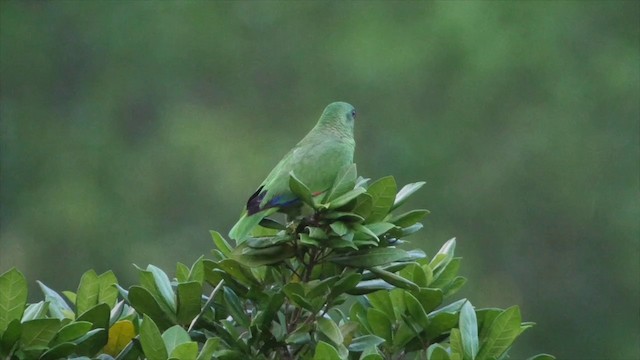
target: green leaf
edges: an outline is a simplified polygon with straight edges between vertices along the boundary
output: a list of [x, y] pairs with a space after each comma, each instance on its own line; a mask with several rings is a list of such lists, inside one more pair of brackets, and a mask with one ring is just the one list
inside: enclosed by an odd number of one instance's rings
[[63, 343], [70, 342], [79, 338], [83, 336], [92, 329], [93, 323], [86, 321], [76, 321], [68, 324], [64, 326], [58, 331], [56, 335], [52, 340], [50, 344], [52, 346], [58, 345]]
[[116, 286], [114, 286], [118, 284], [117, 279], [113, 272], [110, 270], [98, 276], [99, 286], [99, 292], [98, 303], [106, 303], [112, 309], [115, 305], [117, 300], [118, 294], [118, 290]]
[[53, 317], [60, 319], [69, 318], [73, 318], [74, 312], [65, 301], [58, 293], [53, 290], [49, 288], [41, 282], [37, 280], [37, 282], [45, 296], [45, 300], [49, 303], [49, 311]]
[[378, 241], [379, 243], [379, 239], [377, 235], [367, 227], [359, 223], [355, 223], [354, 225], [353, 223], [353, 228], [357, 233], [355, 234], [357, 239], [365, 239], [370, 238], [375, 239], [375, 242], [371, 243], [376, 245]]
[[356, 198], [356, 202], [355, 206], [352, 210], [352, 212], [364, 218], [366, 218], [371, 213], [373, 206], [373, 197], [366, 192], [361, 194]]
[[316, 345], [314, 356], [312, 360], [341, 360], [338, 350], [331, 345], [325, 342], [321, 341]]
[[22, 326], [19, 319], [15, 319], [11, 321], [0, 338], [1, 338], [0, 345], [0, 354], [8, 354], [21, 337], [22, 330]]
[[175, 325], [166, 330], [161, 336], [168, 354], [171, 354], [175, 347], [181, 344], [186, 343], [191, 341], [188, 333], [179, 325]]
[[396, 194], [393, 205], [391, 211], [402, 205], [409, 197], [423, 186], [426, 183], [422, 181], [421, 182], [411, 183], [406, 185]]
[[482, 339], [482, 344], [478, 353], [477, 358], [479, 360], [484, 360], [492, 358], [492, 357], [497, 358], [505, 352], [511, 345], [515, 339], [521, 332], [520, 323], [521, 325], [521, 317], [519, 308], [517, 306], [513, 306], [503, 311], [500, 315], [498, 315], [493, 321], [485, 339]]
[[361, 352], [373, 347], [376, 347], [386, 341], [382, 338], [375, 335], [365, 335], [354, 338], [348, 348], [349, 351], [357, 352]]
[[343, 221], [354, 222], [363, 222], [364, 218], [361, 216], [352, 212], [351, 212], [332, 211], [323, 216], [327, 219], [334, 220], [339, 219]]
[[146, 270], [151, 272], [157, 288], [160, 294], [162, 299], [169, 308], [175, 313], [177, 309], [175, 295], [171, 286], [171, 282], [165, 272], [153, 265], [148, 265]]
[[319, 332], [325, 335], [333, 344], [337, 346], [343, 343], [343, 336], [335, 322], [329, 318], [323, 317], [319, 317], [316, 322]]
[[54, 338], [61, 326], [61, 322], [59, 319], [49, 318], [47, 319], [40, 319], [30, 320], [22, 323], [22, 331], [20, 339], [22, 347], [26, 349], [40, 347], [46, 347], [50, 341]]
[[394, 203], [397, 189], [395, 180], [391, 175], [380, 179], [371, 184], [367, 190], [367, 193], [372, 196], [372, 209], [370, 213], [366, 218], [365, 223], [373, 223], [381, 221], [389, 212]]
[[351, 164], [346, 166], [341, 169], [335, 179], [333, 184], [330, 189], [326, 194], [323, 200], [323, 203], [328, 203], [332, 200], [340, 196], [353, 189], [355, 185], [357, 175], [356, 166], [355, 164]]
[[248, 328], [250, 323], [249, 317], [247, 315], [237, 295], [229, 287], [224, 287], [223, 293], [225, 301], [226, 308], [230, 315], [243, 327]]
[[453, 358], [465, 359], [464, 356], [464, 352], [462, 344], [461, 334], [459, 328], [452, 328], [450, 335], [450, 342], [451, 354]]
[[452, 258], [444, 267], [440, 267], [440, 271], [434, 276], [434, 279], [430, 285], [429, 283], [429, 287], [438, 288], [445, 290], [453, 285], [460, 286], [464, 284], [452, 284], [453, 280], [455, 279], [460, 267], [461, 258]]
[[211, 230], [210, 233], [217, 249], [221, 251], [223, 255], [227, 257], [231, 256], [232, 248], [227, 241], [223, 238], [221, 234], [215, 231]]
[[129, 290], [128, 298], [131, 305], [138, 313], [147, 315], [155, 321], [161, 329], [165, 329], [173, 324], [170, 317], [164, 311], [160, 306], [152, 294], [146, 289], [140, 286], [132, 286]]
[[289, 172], [289, 188], [301, 201], [315, 209], [316, 205], [313, 199], [311, 192], [308, 187], [297, 178], [293, 172]]
[[22, 322], [23, 322], [40, 318], [43, 318], [47, 312], [48, 308], [49, 302], [42, 301], [37, 303], [29, 305], [24, 311], [22, 318]]
[[414, 297], [410, 292], [404, 292], [404, 301], [407, 309], [413, 320], [424, 329], [427, 329], [429, 322], [427, 313], [416, 297]]
[[348, 294], [353, 295], [363, 295], [372, 293], [379, 290], [390, 290], [396, 288], [385, 281], [378, 279], [370, 280], [362, 281], [354, 288], [345, 292]]
[[445, 243], [437, 253], [434, 257], [429, 264], [430, 268], [436, 273], [438, 267], [445, 265], [453, 258], [456, 242], [456, 238], [452, 238]]
[[435, 339], [439, 337], [443, 334], [450, 331], [458, 322], [458, 315], [456, 314], [446, 312], [442, 312], [435, 315], [429, 314], [429, 323], [426, 332], [428, 335], [428, 339], [431, 340]]
[[442, 304], [443, 298], [443, 292], [438, 289], [425, 288], [421, 288], [417, 291], [413, 291], [412, 294], [419, 302], [424, 309], [428, 313]]
[[186, 282], [188, 281], [189, 273], [189, 269], [185, 264], [178, 262], [176, 266], [176, 280], [179, 282]]
[[201, 284], [201, 286], [204, 282], [204, 257], [200, 256], [194, 263], [191, 268], [190, 267], [188, 281], [195, 281]]
[[392, 229], [396, 227], [394, 224], [387, 222], [377, 222], [379, 223], [374, 223], [365, 225], [366, 228], [370, 230], [370, 232], [376, 235], [376, 236], [380, 236], [388, 232]]
[[140, 341], [146, 358], [150, 360], [167, 360], [168, 356], [166, 348], [162, 337], [160, 331], [151, 318], [146, 315], [143, 315], [143, 320], [140, 326]]
[[418, 209], [416, 210], [412, 210], [408, 212], [401, 214], [402, 215], [393, 216], [388, 222], [395, 224], [397, 226], [404, 228], [411, 226], [420, 221], [427, 215], [431, 212], [425, 209]]
[[252, 249], [246, 246], [246, 242], [239, 246], [235, 248], [232, 254], [232, 258], [244, 265], [251, 267], [255, 267], [265, 265], [275, 264], [292, 257], [295, 255], [295, 250], [290, 244], [274, 246], [263, 249]]
[[347, 226], [343, 222], [339, 221], [335, 221], [330, 224], [330, 227], [338, 236], [342, 236], [346, 234], [349, 230]]
[[211, 360], [215, 351], [220, 349], [221, 347], [221, 339], [219, 338], [208, 338], [205, 343], [196, 360]]
[[[348, 204], [358, 197], [365, 193], [366, 191], [364, 188], [358, 187], [336, 198], [328, 204], [328, 209], [338, 209]], [[353, 211], [355, 214], [360, 214], [354, 211]]]
[[446, 349], [441, 345], [437, 343], [436, 344], [432, 344], [427, 350], [427, 358], [430, 360], [450, 360], [449, 354], [448, 353]]
[[77, 345], [73, 343], [65, 342], [67, 343], [62, 343], [52, 347], [46, 351], [40, 356], [39, 360], [55, 360], [67, 358], [71, 354], [76, 351]]
[[412, 282], [413, 281], [408, 280], [401, 276], [391, 272], [389, 272], [379, 267], [372, 267], [368, 269], [377, 275], [381, 279], [396, 287], [411, 290], [420, 290], [419, 286]]
[[385, 248], [374, 248], [361, 250], [342, 255], [335, 256], [330, 258], [329, 261], [339, 264], [359, 268], [369, 268], [375, 266], [380, 266], [388, 264], [392, 262], [399, 261], [407, 258], [408, 254], [406, 251], [392, 247], [387, 247]]
[[202, 301], [201, 299], [202, 291], [202, 285], [196, 281], [177, 284], [177, 295], [178, 299], [177, 306], [177, 320], [179, 324], [187, 325], [200, 313]]
[[356, 287], [362, 278], [361, 274], [354, 272], [352, 272], [347, 275], [342, 275], [338, 281], [330, 288], [331, 292], [331, 297], [334, 298]]
[[246, 286], [257, 286], [259, 283], [248, 268], [239, 262], [233, 259], [225, 259], [217, 263], [217, 267], [230, 275], [235, 279], [241, 283]]
[[396, 322], [394, 307], [390, 295], [389, 291], [377, 291], [377, 292], [367, 295], [367, 298], [371, 304], [373, 308], [381, 311], [385, 314], [391, 322]]
[[478, 352], [478, 328], [476, 315], [472, 305], [467, 301], [463, 306], [460, 311], [459, 327], [464, 353], [464, 360], [474, 360]]
[[94, 306], [83, 313], [77, 318], [77, 321], [86, 321], [92, 323], [92, 329], [101, 328], [108, 328], [109, 326], [110, 310], [108, 304], [102, 303]]
[[278, 230], [286, 230], [286, 226], [277, 221], [274, 220], [270, 218], [263, 218], [260, 222], [260, 226], [264, 228], [272, 230], [277, 230], [273, 233], [277, 233]]
[[6, 330], [11, 321], [21, 318], [25, 309], [27, 298], [27, 283], [23, 274], [15, 268], [12, 268], [0, 275], [0, 334]]
[[192, 341], [189, 342], [180, 344], [175, 347], [171, 353], [170, 358], [181, 360], [196, 360], [198, 353], [198, 343]]
[[98, 276], [95, 271], [92, 269], [86, 272], [82, 275], [76, 295], [76, 313], [79, 315], [85, 312], [89, 309], [98, 304], [98, 301], [100, 293], [100, 282]]
[[373, 332], [373, 334], [382, 338], [389, 343], [393, 343], [392, 334], [392, 324], [388, 316], [382, 311], [375, 308], [369, 308], [367, 311], [367, 320], [369, 325]]

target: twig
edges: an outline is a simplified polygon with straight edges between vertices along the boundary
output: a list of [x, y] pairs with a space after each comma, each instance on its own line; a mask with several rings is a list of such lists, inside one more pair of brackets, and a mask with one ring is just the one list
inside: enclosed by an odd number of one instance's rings
[[211, 293], [209, 298], [199, 313], [192, 321], [187, 331], [190, 332], [194, 327], [197, 322], [204, 314], [204, 313], [211, 303], [212, 303], [215, 296], [222, 286], [225, 280], [221, 280]]

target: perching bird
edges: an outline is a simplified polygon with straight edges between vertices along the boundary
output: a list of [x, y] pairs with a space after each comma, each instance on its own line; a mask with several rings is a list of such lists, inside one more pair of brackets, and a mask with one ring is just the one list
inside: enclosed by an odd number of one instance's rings
[[316, 195], [324, 192], [329, 189], [338, 173], [342, 168], [353, 163], [355, 144], [353, 133], [356, 112], [353, 106], [344, 102], [333, 102], [326, 107], [315, 126], [311, 130], [292, 150], [288, 152], [270, 173], [247, 202], [246, 207], [241, 217], [231, 230], [229, 236], [239, 244], [245, 240], [262, 219], [277, 211], [300, 205], [300, 201], [291, 191], [289, 187], [289, 180], [291, 172], [303, 183], [308, 186], [312, 194]]

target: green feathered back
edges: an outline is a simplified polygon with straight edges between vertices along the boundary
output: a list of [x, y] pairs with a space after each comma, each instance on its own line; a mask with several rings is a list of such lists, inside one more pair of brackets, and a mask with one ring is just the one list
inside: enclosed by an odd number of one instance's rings
[[239, 243], [245, 240], [251, 231], [267, 213], [264, 209], [287, 206], [296, 200], [295, 195], [289, 190], [289, 175], [292, 171], [299, 180], [308, 186], [312, 193], [320, 193], [326, 191], [332, 184], [340, 169], [353, 162], [355, 143], [353, 135], [355, 115], [355, 108], [346, 102], [336, 102], [328, 105], [315, 126], [293, 149], [289, 151], [270, 173], [261, 184], [257, 193], [250, 199], [248, 205], [253, 201], [258, 203], [253, 204], [261, 211], [250, 215], [245, 212], [229, 233], [230, 237]]

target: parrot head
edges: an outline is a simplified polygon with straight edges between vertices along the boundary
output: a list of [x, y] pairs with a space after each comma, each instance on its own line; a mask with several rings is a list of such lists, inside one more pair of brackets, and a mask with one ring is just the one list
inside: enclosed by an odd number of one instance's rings
[[335, 102], [328, 105], [324, 110], [318, 122], [319, 126], [327, 127], [351, 134], [353, 134], [354, 122], [356, 115], [356, 111], [353, 106], [345, 102]]

